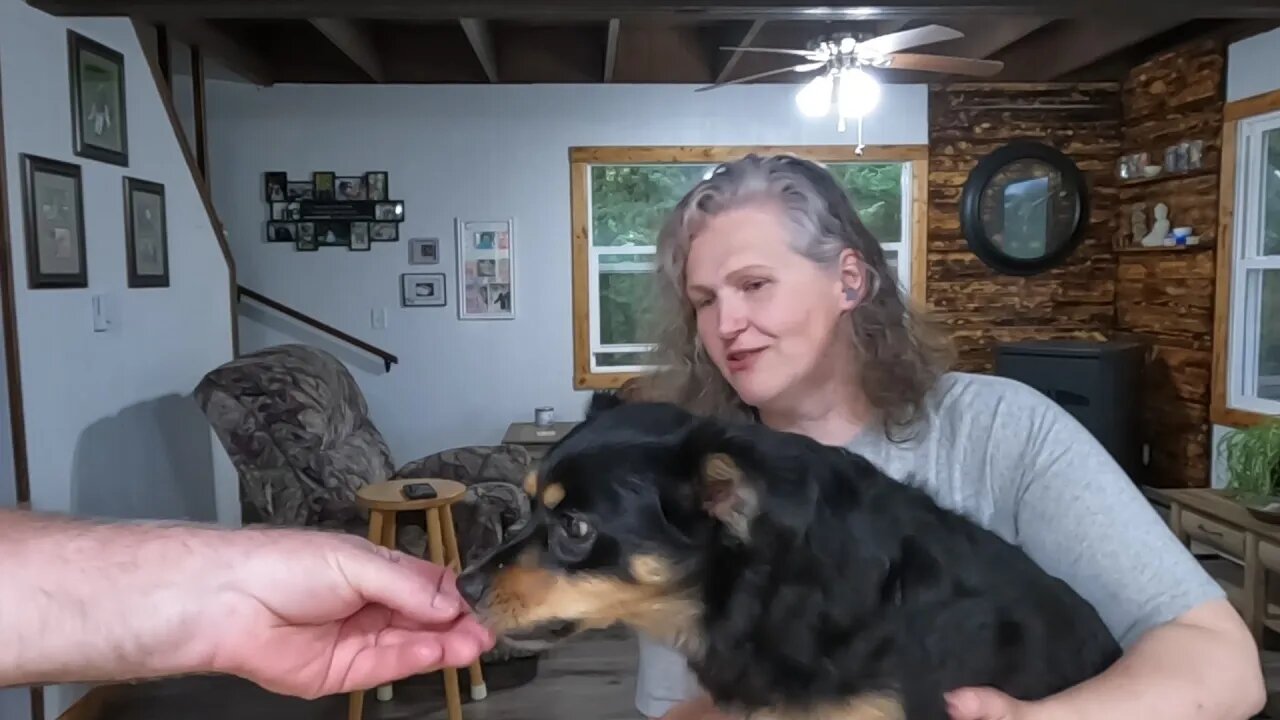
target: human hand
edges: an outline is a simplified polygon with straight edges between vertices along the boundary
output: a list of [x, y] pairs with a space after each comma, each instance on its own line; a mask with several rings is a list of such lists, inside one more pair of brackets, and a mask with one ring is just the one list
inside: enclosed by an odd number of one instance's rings
[[989, 687], [971, 687], [958, 689], [945, 694], [950, 720], [1032, 720], [1038, 716], [1035, 710], [1036, 704], [1017, 700], [1004, 693]]
[[227, 555], [227, 569], [213, 615], [202, 619], [215, 637], [212, 665], [219, 671], [246, 678], [273, 692], [309, 698], [364, 689], [444, 667], [466, 667], [492, 646], [495, 638], [470, 615], [457, 592], [454, 573], [431, 563], [377, 546], [358, 537], [336, 533], [271, 529], [245, 532], [235, 538], [236, 554]]
[[716, 707], [708, 694], [701, 694], [692, 698], [683, 701], [673, 706], [664, 714], [660, 720], [738, 720], [734, 717], [724, 713]]

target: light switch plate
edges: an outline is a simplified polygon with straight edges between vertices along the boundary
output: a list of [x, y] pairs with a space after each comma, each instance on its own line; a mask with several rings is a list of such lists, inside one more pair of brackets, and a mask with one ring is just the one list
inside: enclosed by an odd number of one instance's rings
[[371, 312], [371, 322], [373, 329], [384, 330], [387, 328], [388, 320], [388, 313], [385, 307], [373, 308]]
[[108, 296], [99, 294], [92, 296], [91, 300], [93, 327], [94, 332], [105, 332], [110, 330], [114, 324], [114, 315], [112, 305]]

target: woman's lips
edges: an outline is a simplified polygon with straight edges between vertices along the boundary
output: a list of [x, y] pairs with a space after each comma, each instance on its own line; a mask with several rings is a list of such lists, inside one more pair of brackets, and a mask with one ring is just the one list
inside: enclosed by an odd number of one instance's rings
[[740, 373], [750, 369], [755, 363], [765, 348], [758, 348], [754, 349], [730, 351], [726, 357], [726, 364], [729, 371], [733, 373]]

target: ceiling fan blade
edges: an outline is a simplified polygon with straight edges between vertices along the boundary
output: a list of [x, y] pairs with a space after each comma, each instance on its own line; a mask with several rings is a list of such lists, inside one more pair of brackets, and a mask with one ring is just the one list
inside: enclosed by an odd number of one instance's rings
[[788, 72], [804, 72], [816, 69], [825, 65], [825, 61], [801, 64], [767, 71], [737, 78], [723, 82], [697, 88], [695, 91], [700, 92], [717, 88], [733, 84], [737, 84], [761, 78]]
[[888, 56], [886, 68], [898, 70], [913, 70], [951, 74], [979, 76], [991, 76], [1000, 72], [1005, 64], [1000, 61], [911, 53], [898, 53]]
[[825, 53], [818, 51], [796, 49], [732, 46], [721, 46], [720, 50], [732, 50], [742, 52], [752, 52], [761, 53], [784, 54], [802, 57], [814, 61], [827, 58]]
[[964, 33], [949, 27], [934, 24], [917, 28], [909, 29], [883, 35], [858, 43], [856, 52], [860, 55], [887, 55], [905, 49], [964, 37]]

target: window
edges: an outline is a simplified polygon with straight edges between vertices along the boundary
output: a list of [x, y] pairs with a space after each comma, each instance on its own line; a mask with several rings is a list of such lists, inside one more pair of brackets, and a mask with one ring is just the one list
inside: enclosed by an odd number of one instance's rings
[[880, 240], [902, 288], [922, 298], [922, 263], [912, 262], [912, 247], [923, 251], [925, 164], [928, 149], [923, 146], [868, 148], [858, 157], [851, 146], [772, 148], [711, 147], [707, 148], [574, 148], [571, 152], [571, 180], [574, 235], [574, 296], [575, 388], [614, 388], [635, 374], [651, 370], [645, 363], [654, 338], [645, 336], [655, 263], [656, 239], [662, 222], [681, 197], [720, 163], [750, 153], [793, 152], [825, 163], [849, 193], [864, 223]]
[[[1215, 381], [1213, 403], [1214, 423], [1237, 426], [1251, 424], [1266, 416], [1280, 414], [1280, 95], [1271, 103], [1259, 104], [1256, 99], [1228, 105], [1224, 138], [1222, 203], [1233, 203], [1233, 213], [1225, 216], [1218, 260], [1218, 315], [1215, 336]], [[1249, 116], [1233, 117], [1238, 108], [1245, 108]]]

